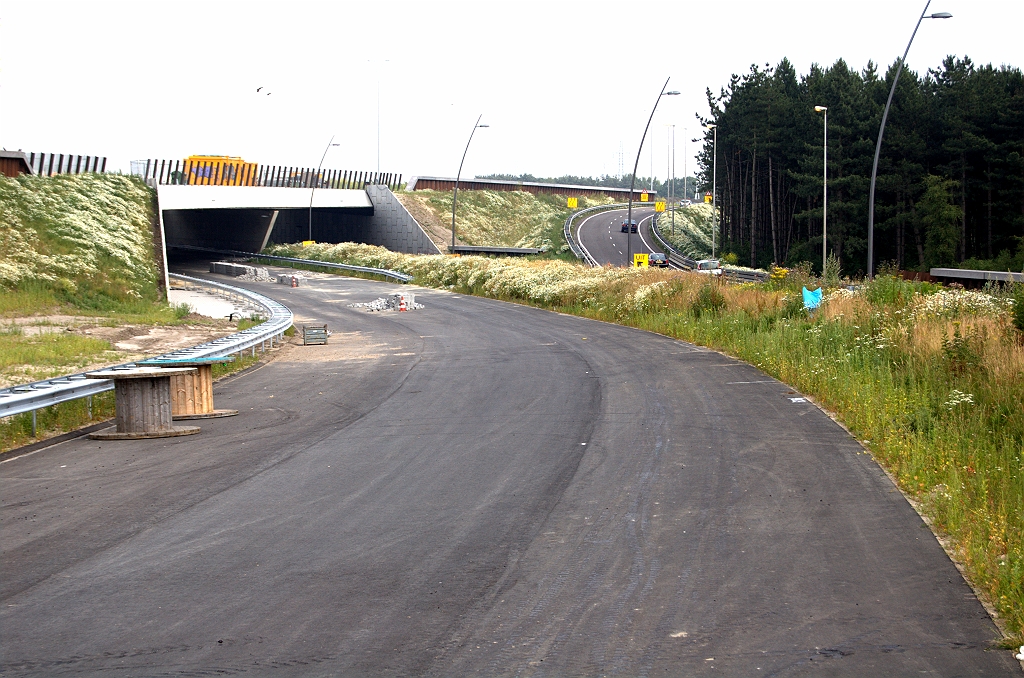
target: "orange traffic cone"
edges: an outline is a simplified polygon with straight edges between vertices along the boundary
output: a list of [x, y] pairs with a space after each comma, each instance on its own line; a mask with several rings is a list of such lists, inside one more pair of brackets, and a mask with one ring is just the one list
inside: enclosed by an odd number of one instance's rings
[[407, 307], [406, 300], [404, 296], [403, 295], [400, 299], [399, 309], [397, 309], [401, 312], [404, 312], [408, 310]]
[[291, 287], [293, 288], [297, 288], [298, 286], [298, 281], [296, 276], [291, 276]]

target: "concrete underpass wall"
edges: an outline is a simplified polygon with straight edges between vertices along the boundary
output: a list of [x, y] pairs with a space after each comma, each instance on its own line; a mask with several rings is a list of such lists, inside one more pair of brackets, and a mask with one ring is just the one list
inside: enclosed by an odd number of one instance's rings
[[391, 250], [411, 254], [441, 254], [438, 249], [416, 221], [386, 185], [366, 185], [366, 192], [374, 206], [374, 213], [370, 220], [365, 242], [386, 247]]
[[229, 249], [250, 252], [259, 250], [273, 217], [273, 210], [259, 209], [189, 209], [187, 210], [163, 210], [162, 214], [167, 246], [171, 248], [181, 245], [219, 249]]
[[[161, 210], [168, 247], [187, 246], [257, 252], [266, 244], [288, 244], [310, 239], [310, 213], [308, 208], [231, 208], [181, 209]], [[312, 240], [324, 243], [353, 242], [383, 246], [394, 251], [417, 254], [436, 254], [440, 252], [413, 217], [397, 199], [386, 185], [366, 185], [366, 193], [373, 207], [314, 207], [312, 211]]]

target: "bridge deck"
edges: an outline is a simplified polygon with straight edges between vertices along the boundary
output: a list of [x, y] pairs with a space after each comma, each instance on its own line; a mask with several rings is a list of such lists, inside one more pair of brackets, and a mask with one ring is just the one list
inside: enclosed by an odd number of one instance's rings
[[161, 210], [234, 209], [264, 209], [277, 210], [301, 208], [308, 209], [312, 192], [313, 208], [339, 208], [372, 209], [373, 205], [364, 189], [327, 189], [315, 190], [308, 188], [229, 186], [161, 185], [157, 188]]

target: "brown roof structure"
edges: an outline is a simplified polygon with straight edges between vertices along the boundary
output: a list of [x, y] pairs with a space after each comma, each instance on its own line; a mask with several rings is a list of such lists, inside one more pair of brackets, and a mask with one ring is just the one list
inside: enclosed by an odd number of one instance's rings
[[4, 150], [0, 152], [0, 174], [9, 177], [15, 177], [24, 174], [34, 174], [26, 154], [20, 151], [8, 151]]

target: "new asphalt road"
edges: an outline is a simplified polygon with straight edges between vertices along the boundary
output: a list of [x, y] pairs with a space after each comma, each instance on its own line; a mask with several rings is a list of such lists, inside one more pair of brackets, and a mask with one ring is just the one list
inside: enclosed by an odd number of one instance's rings
[[630, 235], [627, 244], [627, 234], [621, 232], [622, 223], [627, 219], [628, 211], [624, 209], [601, 212], [585, 218], [575, 224], [577, 242], [581, 244], [600, 265], [624, 266], [630, 264], [632, 260], [628, 253], [646, 253], [662, 251], [650, 231], [650, 223], [655, 213], [651, 207], [641, 208], [634, 206], [632, 219], [637, 222], [638, 232]]
[[989, 649], [998, 631], [931, 533], [862, 447], [800, 394], [737, 360], [662, 336], [521, 306], [437, 291], [418, 290], [424, 310], [370, 314], [347, 304], [374, 300], [396, 285], [326, 276], [298, 289], [263, 283], [241, 283], [281, 299], [305, 322], [327, 323], [334, 333], [328, 346], [288, 346], [270, 363], [217, 383], [216, 406], [241, 410], [237, 417], [204, 421], [197, 436], [146, 441], [70, 441], [1, 463], [0, 670], [1, 675], [206, 676], [482, 675], [975, 676], [1020, 675], [1009, 652]]

